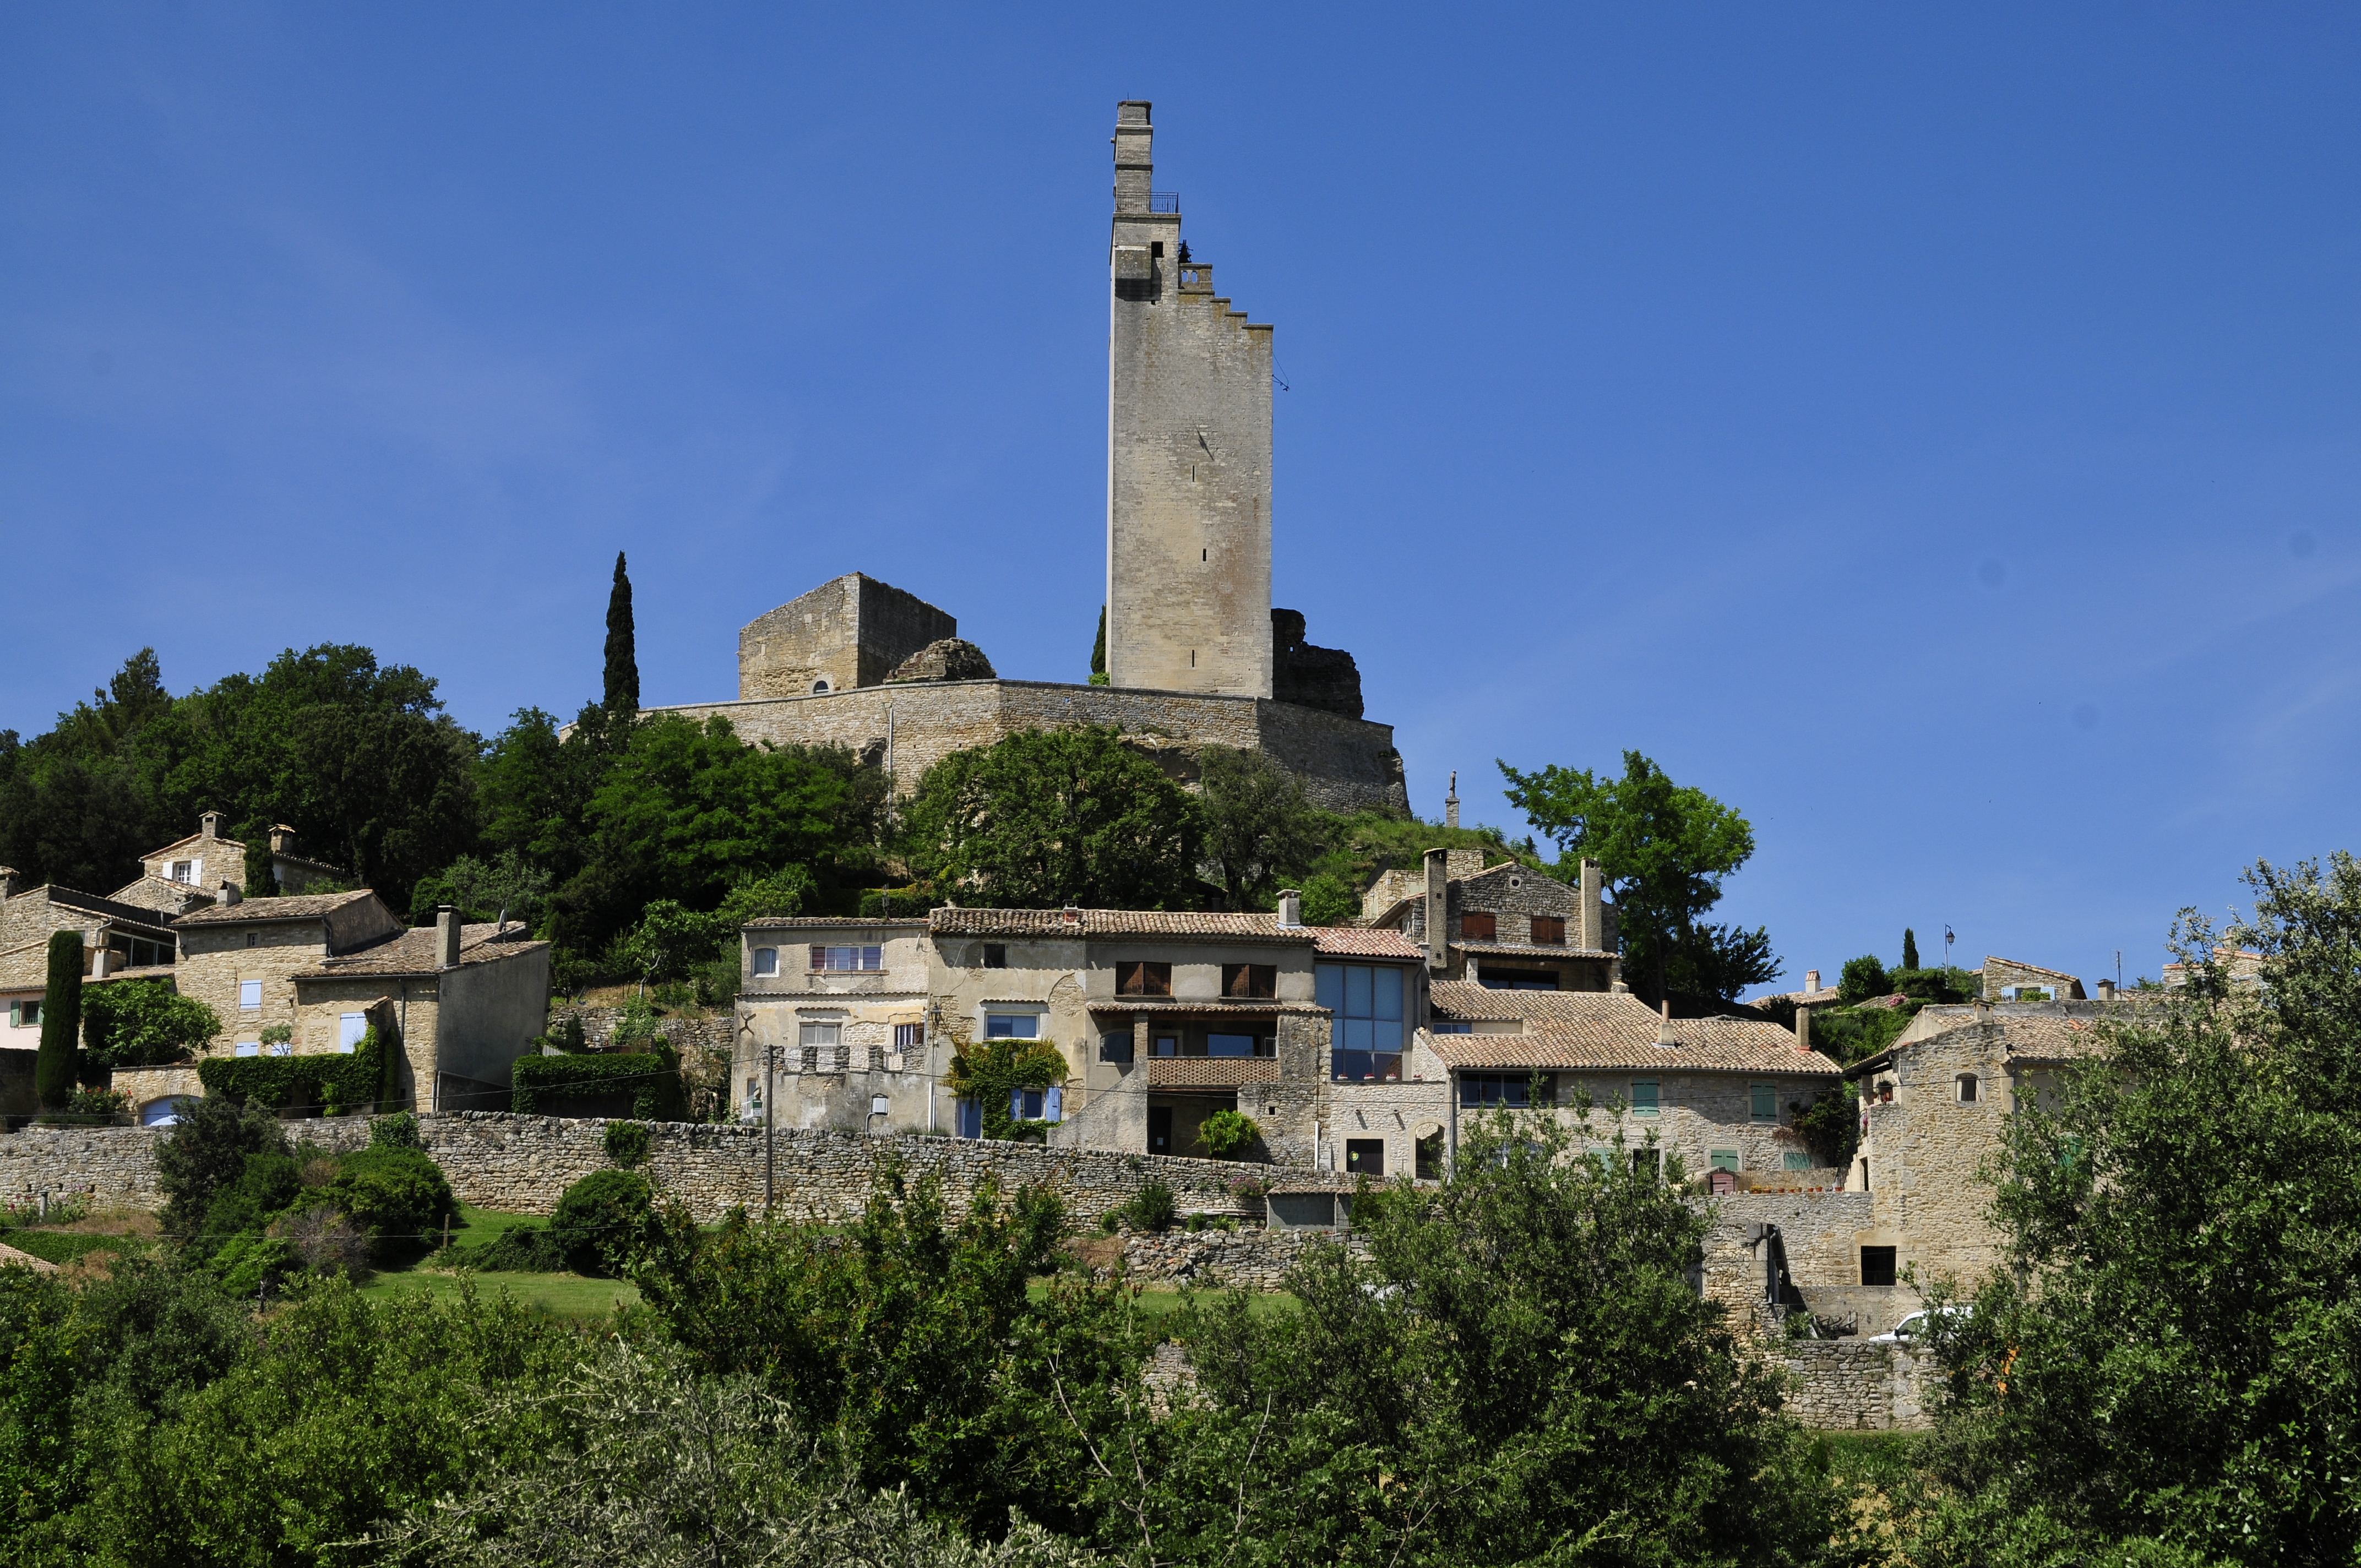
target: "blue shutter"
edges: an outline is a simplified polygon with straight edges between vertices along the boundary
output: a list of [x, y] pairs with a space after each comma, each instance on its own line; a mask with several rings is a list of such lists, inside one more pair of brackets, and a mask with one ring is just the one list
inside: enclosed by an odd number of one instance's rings
[[1045, 1116], [1049, 1122], [1057, 1123], [1062, 1121], [1061, 1091], [1060, 1087], [1051, 1086], [1046, 1091]]
[[1011, 1090], [1008, 1114], [1012, 1120], [1023, 1120], [1023, 1090], [1019, 1088]]

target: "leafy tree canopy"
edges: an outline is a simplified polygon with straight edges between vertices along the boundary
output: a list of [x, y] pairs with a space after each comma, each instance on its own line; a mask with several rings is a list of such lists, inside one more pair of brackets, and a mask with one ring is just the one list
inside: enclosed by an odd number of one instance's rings
[[223, 1031], [220, 1018], [209, 1005], [181, 994], [161, 980], [117, 980], [84, 989], [82, 1005], [85, 1055], [93, 1066], [103, 1069], [163, 1064], [184, 1059]]
[[1308, 802], [1298, 779], [1261, 752], [1207, 746], [1200, 754], [1201, 793], [1198, 803], [1204, 858], [1219, 871], [1231, 910], [1268, 908], [1282, 880], [1309, 866], [1326, 846], [1323, 817]]
[[1012, 733], [991, 747], [952, 753], [927, 771], [906, 814], [905, 848], [912, 869], [962, 903], [1011, 907], [1084, 906], [1155, 909], [1189, 906], [1197, 901], [1198, 823], [1191, 801], [1156, 763], [1126, 744], [1113, 728], [1086, 728]]

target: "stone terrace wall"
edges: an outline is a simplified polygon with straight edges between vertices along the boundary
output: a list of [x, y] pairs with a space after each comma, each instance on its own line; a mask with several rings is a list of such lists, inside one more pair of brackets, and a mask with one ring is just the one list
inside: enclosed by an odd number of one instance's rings
[[[822, 1130], [780, 1130], [776, 1135], [777, 1201], [785, 1213], [838, 1221], [857, 1214], [868, 1193], [873, 1172], [895, 1159], [911, 1178], [937, 1173], [954, 1204], [963, 1205], [987, 1176], [1006, 1187], [1045, 1181], [1060, 1192], [1075, 1230], [1093, 1228], [1103, 1212], [1126, 1203], [1147, 1182], [1161, 1180], [1173, 1190], [1180, 1210], [1261, 1221], [1261, 1200], [1232, 1191], [1231, 1181], [1261, 1169], [1218, 1161], [942, 1138], [876, 1137]], [[489, 1113], [445, 1113], [419, 1117], [423, 1140], [461, 1199], [481, 1207], [512, 1212], [550, 1213], [566, 1185], [609, 1164], [602, 1148], [607, 1122]], [[37, 1192], [88, 1192], [99, 1205], [153, 1209], [164, 1201], [155, 1184], [154, 1145], [169, 1129], [29, 1127], [0, 1139], [0, 1199]], [[649, 1173], [707, 1221], [739, 1204], [759, 1211], [764, 1185], [764, 1138], [761, 1128], [688, 1124], [653, 1124]], [[288, 1135], [337, 1152], [363, 1146], [370, 1135], [366, 1118], [346, 1117], [289, 1124]]]
[[1356, 1254], [1366, 1253], [1366, 1240], [1355, 1235], [1312, 1230], [1243, 1228], [1235, 1233], [1210, 1230], [1192, 1234], [1178, 1229], [1161, 1234], [1137, 1233], [1124, 1236], [1123, 1261], [1129, 1277], [1136, 1283], [1182, 1285], [1203, 1288], [1243, 1288], [1266, 1291], [1281, 1289], [1285, 1277], [1312, 1245], [1341, 1241]]
[[1787, 1410], [1807, 1428], [1827, 1431], [1917, 1431], [1930, 1426], [1924, 1396], [1924, 1372], [1916, 1359], [1891, 1342], [1843, 1340], [1792, 1342], [1777, 1348], [1775, 1359], [1790, 1376]]
[[[727, 1055], [733, 1049], [735, 1019], [726, 1014], [718, 1018], [697, 1019], [667, 1017], [655, 1020], [656, 1028], [683, 1057], [689, 1057], [695, 1047]], [[548, 1025], [553, 1028], [560, 1018], [577, 1014], [583, 1022], [586, 1044], [594, 1050], [604, 1049], [622, 1015], [621, 1009], [602, 1007], [571, 1007], [560, 1005], [552, 1008]]]

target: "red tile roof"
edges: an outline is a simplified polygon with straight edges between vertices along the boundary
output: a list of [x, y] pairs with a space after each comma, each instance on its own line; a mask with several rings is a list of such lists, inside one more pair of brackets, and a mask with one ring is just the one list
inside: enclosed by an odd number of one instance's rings
[[1311, 928], [1315, 936], [1315, 951], [1323, 955], [1419, 960], [1424, 958], [1424, 948], [1402, 933], [1389, 928], [1336, 927]]
[[1797, 1049], [1793, 1033], [1768, 1021], [1732, 1018], [1675, 1019], [1670, 1025], [1676, 1044], [1659, 1047], [1660, 1014], [1626, 993], [1490, 991], [1463, 982], [1440, 982], [1432, 988], [1436, 1013], [1457, 1018], [1521, 1021], [1521, 1033], [1429, 1035], [1431, 1047], [1451, 1067], [1466, 1069], [1658, 1069], [1667, 1071], [1745, 1071], [1834, 1077], [1839, 1069], [1828, 1058]]
[[1140, 938], [1170, 938], [1185, 939], [1299, 943], [1311, 941], [1320, 927], [1280, 927], [1275, 914], [1088, 909], [955, 908], [932, 910], [927, 922], [936, 935], [1070, 938], [1099, 940]]

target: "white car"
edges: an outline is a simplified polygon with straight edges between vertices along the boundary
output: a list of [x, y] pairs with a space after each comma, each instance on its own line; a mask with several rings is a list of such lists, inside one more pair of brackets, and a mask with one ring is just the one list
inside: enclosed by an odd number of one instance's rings
[[1897, 1343], [1907, 1348], [1915, 1343], [1924, 1344], [1931, 1333], [1938, 1314], [1949, 1318], [1966, 1319], [1973, 1309], [1965, 1305], [1953, 1305], [1945, 1308], [1922, 1310], [1906, 1315], [1886, 1332], [1868, 1337], [1871, 1342]]

